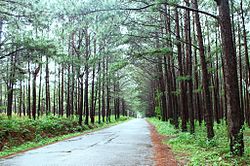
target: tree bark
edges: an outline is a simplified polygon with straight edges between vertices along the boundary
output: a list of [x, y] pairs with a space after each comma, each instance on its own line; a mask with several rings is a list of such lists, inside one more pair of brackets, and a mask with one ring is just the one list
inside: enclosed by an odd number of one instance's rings
[[60, 106], [59, 115], [62, 116], [64, 115], [64, 80], [65, 82], [64, 77], [64, 64], [62, 64], [61, 71], [61, 87], [58, 88], [61, 88], [61, 93], [60, 98], [61, 96], [60, 102]]
[[98, 77], [98, 122], [100, 125], [101, 121], [101, 86], [102, 88], [101, 83], [101, 75], [102, 77], [101, 72], [101, 63], [99, 60], [98, 65], [98, 74], [99, 72]]
[[89, 90], [88, 91], [89, 84], [88, 86], [89, 74], [89, 66], [88, 62], [90, 54], [89, 51], [90, 44], [89, 41], [90, 43], [89, 39], [90, 39], [88, 32], [88, 30], [86, 27], [85, 32], [85, 44], [86, 48], [85, 57], [86, 62], [85, 67], [85, 89], [84, 100], [85, 116], [85, 124], [88, 125], [89, 123], [89, 107], [88, 92]]
[[222, 43], [225, 62], [224, 64], [225, 70], [225, 78], [227, 94], [227, 104], [228, 110], [227, 114], [229, 129], [230, 145], [230, 149], [233, 154], [242, 156], [244, 152], [244, 148], [243, 135], [242, 128], [244, 120], [243, 113], [240, 108], [239, 90], [238, 83], [237, 68], [236, 55], [236, 51], [234, 48], [231, 25], [229, 4], [228, 0], [217, 0], [217, 5], [219, 9], [219, 19], [221, 31]]
[[[41, 88], [42, 84], [42, 64], [40, 64], [40, 72], [39, 85], [38, 100], [38, 111], [37, 109], [38, 118], [40, 116], [41, 108], [41, 90], [42, 86]], [[42, 60], [42, 57], [41, 58]]]
[[[187, 106], [186, 103], [185, 86], [185, 82], [183, 81], [181, 81], [180, 85], [181, 95], [180, 93], [181, 97], [181, 116], [182, 122], [181, 127], [183, 132], [186, 132], [187, 130], [187, 123], [186, 110]], [[177, 45], [178, 57], [179, 75], [181, 77], [183, 77], [184, 76], [183, 71], [183, 54], [181, 44], [182, 43], [178, 42]], [[179, 41], [180, 41], [180, 30], [179, 15], [178, 10], [179, 9], [175, 8], [175, 12], [176, 30], [176, 39]]]
[[46, 114], [47, 116], [49, 112], [50, 114], [50, 92], [49, 77], [49, 63], [48, 56], [46, 56], [46, 73], [45, 77], [46, 91]]
[[33, 95], [32, 110], [32, 116], [35, 121], [36, 117], [36, 79], [38, 72], [39, 74], [40, 67], [36, 68], [36, 69], [33, 73], [33, 90], [32, 91]]
[[[91, 104], [90, 115], [91, 123], [94, 124], [95, 118], [95, 69], [96, 65], [94, 63], [93, 66], [92, 77], [91, 92]], [[94, 42], [94, 56], [96, 56], [96, 39]]]
[[31, 84], [30, 86], [31, 82], [30, 84], [31, 80], [31, 74], [30, 65], [30, 61], [28, 61], [28, 72], [29, 76], [28, 81], [28, 98], [27, 96], [28, 100], [28, 104], [27, 113], [30, 119], [31, 119]]
[[[188, 110], [190, 122], [190, 132], [192, 135], [195, 131], [194, 122], [194, 118], [193, 101], [193, 85], [192, 68], [192, 50], [191, 43], [192, 45], [191, 36], [191, 32], [190, 15], [190, 11], [186, 10], [185, 13], [185, 26], [184, 24], [185, 32], [185, 40], [187, 44], [186, 45], [186, 63], [187, 67], [186, 68], [187, 70], [185, 75], [189, 77], [187, 81], [188, 97]], [[190, 3], [189, 0], [185, 0], [186, 6], [190, 7]]]
[[[244, 13], [243, 6], [243, 1], [241, 0], [240, 3], [241, 16], [243, 32], [244, 48], [245, 56], [246, 68], [247, 72], [246, 79], [246, 85], [247, 89], [249, 88], [250, 84], [250, 66], [249, 59], [248, 48], [247, 37], [247, 33], [246, 29]], [[248, 90], [246, 90], [246, 95], [247, 99], [245, 113], [246, 120], [249, 126], [250, 126], [250, 119], [249, 100], [250, 96]]]
[[[209, 85], [210, 81], [208, 72], [207, 67], [206, 59], [205, 54], [203, 41], [201, 27], [200, 23], [200, 19], [198, 14], [196, 11], [195, 16], [196, 27], [198, 42], [199, 46], [200, 58], [202, 70], [202, 82], [204, 91], [203, 91], [205, 98], [205, 117], [207, 132], [207, 137], [208, 139], [212, 139], [214, 136], [213, 123], [212, 108], [212, 104], [209, 89]], [[198, 9], [198, 7], [197, 0], [193, 0], [194, 8], [197, 9]]]

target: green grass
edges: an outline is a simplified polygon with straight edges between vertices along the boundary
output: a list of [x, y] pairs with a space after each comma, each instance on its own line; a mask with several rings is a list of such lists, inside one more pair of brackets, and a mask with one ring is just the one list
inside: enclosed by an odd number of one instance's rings
[[178, 161], [184, 161], [188, 165], [195, 165], [193, 166], [202, 165], [221, 166], [225, 166], [250, 165], [250, 128], [245, 127], [244, 133], [245, 137], [244, 136], [245, 148], [245, 153], [243, 157], [234, 157], [230, 154], [229, 147], [229, 141], [227, 135], [227, 126], [224, 124], [215, 124], [214, 128], [215, 132], [215, 137], [210, 141], [207, 140], [206, 135], [206, 129], [203, 123], [201, 127], [196, 123], [196, 133], [193, 135], [187, 132], [185, 133], [175, 129], [173, 125], [168, 122], [163, 122], [155, 118], [149, 118], [149, 122], [153, 124], [156, 128], [159, 133], [167, 136], [165, 143], [169, 145], [172, 149]]
[[26, 118], [20, 118], [14, 115], [10, 120], [4, 115], [0, 115], [0, 143], [1, 147], [0, 156], [1, 157], [7, 156], [19, 152], [38, 147], [45, 145], [72, 137], [81, 135], [88, 132], [108, 127], [122, 122], [128, 119], [127, 117], [121, 117], [117, 122], [112, 116], [111, 123], [103, 123], [99, 124], [97, 123], [93, 125], [92, 124], [88, 125], [78, 126], [78, 118], [74, 117], [70, 118], [49, 116], [47, 117], [43, 117], [37, 120], [33, 120]]

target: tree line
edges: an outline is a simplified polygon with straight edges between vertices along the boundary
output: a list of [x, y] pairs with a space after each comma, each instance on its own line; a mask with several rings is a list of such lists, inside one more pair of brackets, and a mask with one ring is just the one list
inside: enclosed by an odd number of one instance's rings
[[[1, 72], [0, 97], [1, 113], [5, 113], [10, 117], [14, 114], [35, 119], [45, 115], [55, 115], [70, 117], [79, 116], [79, 125], [93, 123], [110, 122], [111, 115], [115, 115], [116, 120], [120, 115], [127, 116], [126, 107], [128, 107], [121, 91], [120, 84], [120, 69], [123, 64], [122, 59], [115, 59], [114, 54], [115, 50], [109, 50], [111, 46], [109, 42], [112, 38], [104, 31], [97, 30], [104, 27], [97, 25], [104, 19], [112, 20], [112, 14], [90, 16], [83, 19], [82, 16], [71, 16], [71, 13], [61, 16], [62, 9], [52, 12], [53, 8], [50, 6], [42, 10], [45, 1], [9, 1], [1, 0], [0, 23], [1, 59]], [[112, 23], [106, 30], [115, 27]]]
[[[238, 155], [243, 155], [244, 151], [243, 132], [245, 122], [249, 126], [250, 122], [249, 117], [249, 71], [248, 44], [247, 39], [249, 34], [246, 25], [246, 19], [249, 7], [245, 1], [230, 1], [226, 0], [197, 2], [197, 0], [176, 1], [172, 3], [166, 1], [150, 2], [140, 2], [139, 4], [144, 7], [144, 13], [139, 15], [143, 18], [138, 22], [133, 23], [139, 27], [130, 29], [137, 35], [131, 35], [130, 38], [135, 38], [143, 43], [142, 48], [140, 53], [134, 51], [134, 56], [143, 60], [146, 66], [141, 63], [135, 65], [147, 74], [147, 78], [143, 78], [139, 75], [137, 79], [141, 79], [145, 81], [141, 87], [144, 91], [145, 96], [141, 96], [148, 104], [147, 112], [148, 116], [157, 116], [164, 121], [169, 121], [178, 128], [180, 127], [183, 132], [195, 133], [195, 124], [197, 120], [201, 126], [205, 120], [208, 140], [212, 140], [215, 134], [213, 128], [215, 123], [227, 123], [230, 142], [230, 149], [233, 154]], [[150, 42], [150, 47], [143, 45], [146, 41], [148, 45]]]

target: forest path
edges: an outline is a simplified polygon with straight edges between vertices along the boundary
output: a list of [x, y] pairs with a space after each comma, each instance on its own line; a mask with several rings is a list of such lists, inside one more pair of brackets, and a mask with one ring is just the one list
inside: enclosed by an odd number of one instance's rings
[[153, 147], [150, 136], [150, 132], [148, 123], [143, 119], [135, 119], [109, 128], [94, 132], [67, 140], [46, 146], [41, 148], [29, 151], [17, 155], [10, 158], [0, 160], [0, 165], [3, 166], [56, 166], [58, 165], [63, 166], [114, 166], [118, 165], [125, 166], [148, 165], [150, 166], [155, 165], [153, 159]]

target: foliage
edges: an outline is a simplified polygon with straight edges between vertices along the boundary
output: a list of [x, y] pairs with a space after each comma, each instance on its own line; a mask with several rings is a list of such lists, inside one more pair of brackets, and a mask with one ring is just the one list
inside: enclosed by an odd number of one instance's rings
[[245, 138], [245, 153], [242, 158], [238, 157], [234, 157], [230, 154], [229, 143], [227, 133], [227, 126], [224, 121], [222, 124], [217, 124], [214, 126], [215, 132], [215, 136], [212, 140], [208, 141], [206, 135], [206, 130], [204, 122], [200, 127], [196, 122], [196, 133], [192, 134], [185, 132], [181, 132], [180, 130], [173, 128], [175, 127], [169, 123], [171, 122], [163, 122], [155, 118], [150, 118], [149, 120], [156, 128], [159, 133], [168, 137], [168, 139], [164, 142], [171, 147], [176, 156], [177, 160], [183, 161], [188, 160], [187, 165], [223, 165], [227, 166], [236, 165], [250, 165], [250, 128], [246, 128], [244, 132]]

